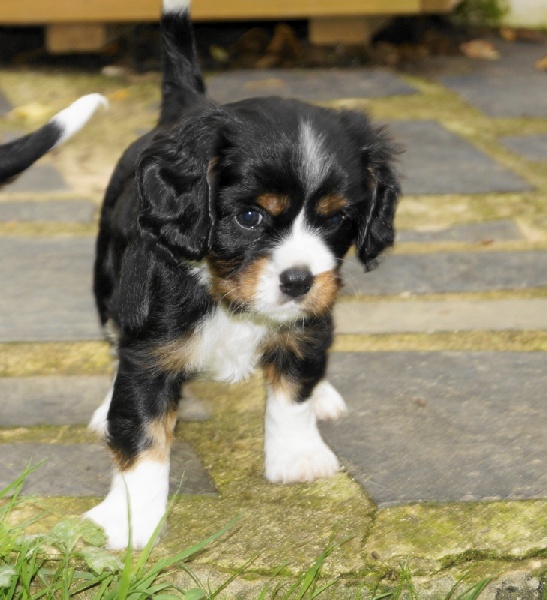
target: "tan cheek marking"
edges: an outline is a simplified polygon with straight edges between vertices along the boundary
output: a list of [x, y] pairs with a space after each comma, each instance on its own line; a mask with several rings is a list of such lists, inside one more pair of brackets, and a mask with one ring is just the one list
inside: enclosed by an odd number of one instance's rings
[[273, 216], [278, 216], [289, 209], [290, 205], [289, 197], [268, 193], [260, 195], [256, 200], [256, 203], [263, 208]]
[[316, 207], [316, 211], [319, 215], [324, 217], [328, 217], [335, 214], [343, 209], [348, 205], [348, 201], [343, 197], [338, 195], [332, 194], [324, 197], [319, 200]]
[[341, 286], [341, 282], [340, 277], [337, 271], [327, 271], [316, 276], [313, 287], [302, 302], [301, 307], [305, 310], [316, 315], [324, 314], [332, 310], [339, 290]]
[[240, 304], [253, 305], [255, 300], [258, 286], [261, 276], [269, 262], [268, 258], [260, 258], [254, 262], [242, 271], [238, 272], [232, 276], [222, 277], [213, 263], [211, 267], [212, 278], [211, 283], [211, 291], [214, 298], [218, 301], [223, 300]]

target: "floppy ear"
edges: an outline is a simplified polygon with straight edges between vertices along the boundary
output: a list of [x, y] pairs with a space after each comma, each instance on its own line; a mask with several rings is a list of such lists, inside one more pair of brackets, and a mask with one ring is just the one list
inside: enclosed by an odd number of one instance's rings
[[400, 186], [397, 173], [394, 166], [394, 157], [397, 152], [383, 127], [374, 128], [364, 113], [344, 112], [341, 117], [353, 138], [358, 143], [362, 173], [362, 184], [366, 195], [362, 210], [358, 217], [358, 227], [355, 243], [358, 257], [368, 272], [377, 266], [377, 258], [385, 250], [393, 245], [395, 236], [394, 224], [395, 212], [400, 193]]
[[177, 262], [181, 259], [201, 260], [210, 248], [214, 220], [215, 192], [215, 145], [220, 124], [219, 114], [209, 114], [206, 119], [204, 115], [185, 118], [173, 128], [155, 138], [142, 154], [137, 171], [137, 183], [141, 206], [139, 221], [140, 232], [155, 250]]

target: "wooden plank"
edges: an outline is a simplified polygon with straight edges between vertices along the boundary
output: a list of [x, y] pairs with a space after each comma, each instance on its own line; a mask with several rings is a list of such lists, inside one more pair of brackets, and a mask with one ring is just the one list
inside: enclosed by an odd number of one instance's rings
[[63, 24], [50, 24], [46, 29], [46, 47], [48, 51], [52, 53], [73, 52], [90, 52], [97, 51], [103, 48], [107, 42], [107, 26], [100, 24]]
[[351, 45], [354, 44], [364, 44], [368, 43], [376, 31], [386, 24], [388, 17], [376, 16], [355, 16], [351, 17], [314, 17], [309, 19], [308, 33], [310, 42], [317, 45], [334, 45], [339, 43]]
[[[195, 0], [192, 4], [192, 15], [195, 20], [256, 19], [273, 19], [363, 15], [411, 14], [435, 10], [442, 11], [449, 10], [455, 0], [339, 0], [335, 2], [328, 0]], [[0, 23], [8, 24], [97, 22], [123, 22], [156, 21], [160, 15], [161, 0], [0, 0]]]

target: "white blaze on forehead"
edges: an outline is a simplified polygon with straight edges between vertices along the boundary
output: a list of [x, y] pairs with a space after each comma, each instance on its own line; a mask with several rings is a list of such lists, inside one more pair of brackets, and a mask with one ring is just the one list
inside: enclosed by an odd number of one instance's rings
[[272, 263], [280, 275], [284, 270], [298, 266], [308, 267], [312, 274], [316, 275], [334, 269], [336, 265], [335, 257], [319, 234], [313, 231], [306, 222], [303, 211], [301, 211], [294, 223], [288, 236], [282, 240], [272, 254]]
[[299, 134], [299, 153], [301, 176], [308, 190], [312, 190], [320, 185], [325, 179], [332, 164], [332, 159], [326, 150], [324, 144], [324, 136], [319, 132], [313, 129], [312, 124], [308, 121], [304, 121], [300, 123]]

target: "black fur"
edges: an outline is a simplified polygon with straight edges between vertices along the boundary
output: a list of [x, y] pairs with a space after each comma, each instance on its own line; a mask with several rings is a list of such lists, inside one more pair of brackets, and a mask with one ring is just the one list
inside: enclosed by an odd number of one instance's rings
[[21, 137], [11, 142], [0, 145], [0, 185], [4, 184], [17, 176], [50, 150], [57, 142], [63, 132], [61, 128], [54, 122], [49, 122], [37, 131]]
[[[269, 253], [289, 231], [301, 210], [337, 261], [337, 274], [347, 249], [355, 243], [357, 255], [367, 271], [375, 266], [378, 255], [394, 244], [394, 214], [400, 190], [393, 163], [394, 151], [384, 130], [374, 127], [365, 114], [347, 111], [339, 112], [280, 98], [259, 98], [220, 106], [206, 99], [187, 13], [163, 16], [164, 69], [161, 112], [158, 128], [130, 146], [117, 165], [105, 196], [97, 245], [94, 288], [101, 323], [113, 322], [119, 334], [119, 369], [108, 416], [108, 442], [129, 466], [148, 445], [146, 425], [177, 404], [180, 383], [197, 374], [191, 360], [170, 368], [156, 356], [175, 343], [182, 347], [221, 303], [232, 314], [252, 320], [258, 318], [248, 298], [218, 293], [195, 271], [195, 261], [206, 261], [217, 281], [235, 281]], [[329, 309], [273, 328], [259, 363], [294, 386], [294, 402], [305, 402], [325, 374], [328, 349], [332, 342], [332, 320]], [[313, 181], [306, 179], [299, 133], [302, 123], [308, 123], [318, 137], [318, 153], [327, 158], [325, 171]], [[278, 214], [257, 208], [256, 199], [266, 193], [289, 199], [289, 206]], [[319, 201], [333, 195], [344, 198], [347, 204], [337, 214], [325, 216], [316, 211]], [[256, 227], [243, 227], [240, 222], [250, 211], [259, 212], [261, 221]], [[294, 342], [285, 345], [278, 339], [279, 331], [288, 331]]]

